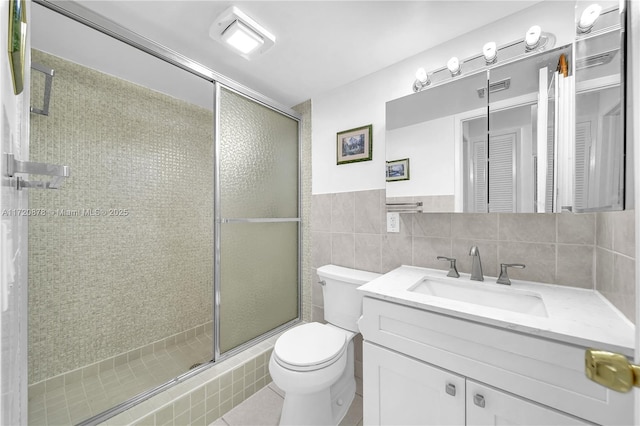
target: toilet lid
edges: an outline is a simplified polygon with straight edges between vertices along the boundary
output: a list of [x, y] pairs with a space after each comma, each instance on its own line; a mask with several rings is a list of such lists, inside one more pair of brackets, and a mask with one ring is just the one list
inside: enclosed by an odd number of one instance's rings
[[313, 323], [303, 324], [288, 331], [278, 338], [275, 344], [274, 353], [279, 361], [295, 369], [306, 369], [313, 367], [319, 368], [327, 364], [331, 364], [335, 358], [339, 357], [344, 351], [347, 341], [347, 337], [345, 333], [337, 329], [313, 322]]

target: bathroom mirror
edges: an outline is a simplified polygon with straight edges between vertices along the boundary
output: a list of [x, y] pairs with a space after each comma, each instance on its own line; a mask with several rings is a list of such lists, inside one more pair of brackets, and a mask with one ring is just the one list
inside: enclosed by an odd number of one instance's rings
[[461, 147], [454, 142], [460, 139], [461, 120], [467, 120], [466, 132], [477, 131], [476, 138], [486, 138], [486, 129], [487, 97], [479, 97], [477, 90], [487, 87], [487, 72], [483, 71], [473, 75], [462, 77], [415, 94], [387, 103], [386, 122], [386, 160], [391, 161], [409, 158], [409, 180], [387, 182], [386, 194], [388, 199], [407, 202], [406, 197], [419, 197], [426, 209], [433, 211], [454, 211], [456, 189], [461, 185], [460, 173], [456, 173], [456, 149]]
[[[624, 57], [622, 49], [624, 38], [623, 15], [619, 12], [617, 2], [609, 7], [601, 2], [602, 12], [589, 32], [577, 35], [575, 46], [576, 105], [575, 110], [575, 197], [574, 210], [580, 212], [618, 210], [622, 210], [624, 206], [624, 77]], [[576, 9], [577, 21], [591, 3], [579, 2]]]
[[[388, 203], [422, 202], [423, 212], [588, 212], [624, 209], [625, 181], [624, 82], [624, 12], [619, 10], [617, 1], [599, 2], [602, 10], [590, 29], [576, 31], [574, 48], [565, 46], [539, 53], [522, 54], [507, 63], [493, 65], [471, 74], [436, 80], [423, 91], [386, 103], [386, 161], [405, 160], [410, 167], [409, 180], [387, 180], [386, 190]], [[594, 3], [580, 0], [576, 4], [576, 28], [584, 11]], [[566, 72], [557, 72], [561, 54], [565, 56]], [[485, 85], [488, 95], [480, 99], [476, 91]]]
[[[566, 90], [572, 88], [563, 81], [561, 87], [556, 69], [561, 56], [571, 59], [571, 46], [563, 46], [546, 52], [523, 55], [503, 65], [496, 65], [467, 76], [461, 76], [406, 97], [391, 101], [386, 104], [387, 131], [386, 136], [387, 161], [409, 158], [410, 180], [386, 182], [387, 202], [421, 201], [425, 212], [537, 212], [554, 211], [554, 147], [560, 138], [568, 145], [567, 122], [554, 119], [559, 107], [564, 115], [573, 101]], [[558, 134], [558, 127], [562, 124], [562, 130]]]

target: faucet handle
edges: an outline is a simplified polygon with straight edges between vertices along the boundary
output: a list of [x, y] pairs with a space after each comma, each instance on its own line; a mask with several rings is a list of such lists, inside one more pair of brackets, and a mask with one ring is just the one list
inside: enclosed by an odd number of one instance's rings
[[450, 262], [450, 268], [448, 273], [447, 276], [456, 278], [460, 277], [460, 276], [457, 270], [456, 263], [456, 259], [443, 256], [437, 256], [437, 260], [448, 261]]
[[499, 277], [496, 282], [496, 283], [500, 284], [511, 285], [511, 282], [508, 276], [507, 269], [508, 268], [510, 267], [520, 269], [524, 269], [526, 265], [522, 264], [508, 264], [502, 263], [500, 264], [501, 268], [501, 271]]

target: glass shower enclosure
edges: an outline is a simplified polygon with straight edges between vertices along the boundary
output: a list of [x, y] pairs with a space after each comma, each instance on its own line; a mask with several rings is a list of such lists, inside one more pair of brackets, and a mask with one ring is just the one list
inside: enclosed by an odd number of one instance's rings
[[[192, 63], [98, 16], [71, 2], [72, 14], [51, 3], [33, 2], [33, 61], [36, 68], [53, 70], [49, 91], [42, 72], [32, 71], [31, 160], [68, 165], [72, 174], [58, 191], [29, 189], [30, 208], [48, 212], [29, 219], [29, 417], [32, 424], [94, 424], [161, 390], [280, 331], [300, 319], [300, 198], [299, 117], [293, 112], [203, 67], [189, 68]], [[59, 43], [49, 34], [72, 34]], [[48, 112], [42, 113], [48, 91]]]

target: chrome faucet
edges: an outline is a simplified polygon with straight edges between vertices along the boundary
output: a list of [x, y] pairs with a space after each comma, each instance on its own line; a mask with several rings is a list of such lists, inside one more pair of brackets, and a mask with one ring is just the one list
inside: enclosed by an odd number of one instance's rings
[[501, 266], [501, 271], [499, 277], [496, 282], [499, 284], [511, 285], [511, 282], [508, 276], [507, 269], [508, 268], [510, 267], [520, 269], [524, 269], [526, 265], [522, 264], [505, 264], [503, 263], [499, 266]]
[[484, 281], [481, 260], [479, 251], [478, 247], [474, 245], [470, 249], [469, 255], [473, 257], [472, 262], [471, 280]]
[[456, 259], [443, 256], [437, 256], [437, 260], [448, 261], [450, 262], [450, 267], [449, 271], [447, 275], [448, 277], [459, 278], [460, 276], [457, 269], [456, 264]]

